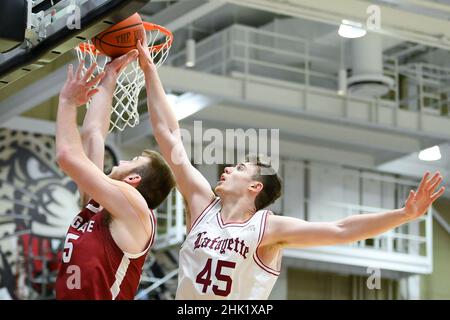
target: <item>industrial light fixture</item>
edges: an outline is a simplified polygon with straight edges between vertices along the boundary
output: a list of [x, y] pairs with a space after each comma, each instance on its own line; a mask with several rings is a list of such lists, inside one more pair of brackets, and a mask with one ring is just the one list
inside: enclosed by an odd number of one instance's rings
[[189, 38], [186, 42], [186, 61], [185, 65], [190, 68], [194, 67], [196, 62], [196, 43], [194, 39], [193, 38]]
[[347, 91], [347, 71], [345, 67], [345, 46], [344, 42], [345, 40], [341, 38], [340, 41], [340, 67], [338, 73], [338, 89], [337, 93], [342, 96], [346, 95]]
[[338, 33], [341, 37], [348, 38], [359, 38], [365, 36], [367, 32], [363, 27], [361, 23], [351, 21], [347, 20], [342, 20], [342, 22], [339, 28]]
[[347, 70], [345, 69], [340, 69], [338, 73], [338, 92], [337, 90], [338, 95], [346, 95], [347, 89]]
[[421, 151], [420, 152], [418, 156], [420, 160], [425, 161], [436, 161], [440, 159], [441, 159], [441, 155], [439, 146], [433, 146], [433, 147], [425, 149]]

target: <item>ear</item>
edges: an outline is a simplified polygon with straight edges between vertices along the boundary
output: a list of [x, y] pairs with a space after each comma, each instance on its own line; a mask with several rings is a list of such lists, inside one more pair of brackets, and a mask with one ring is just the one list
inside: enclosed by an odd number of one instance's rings
[[138, 174], [131, 174], [129, 175], [123, 179], [123, 183], [124, 182], [134, 187], [135, 189], [138, 186], [142, 179], [140, 175]]
[[259, 193], [263, 188], [263, 184], [261, 182], [257, 181], [253, 181], [250, 185], [248, 189], [252, 192], [257, 193]]

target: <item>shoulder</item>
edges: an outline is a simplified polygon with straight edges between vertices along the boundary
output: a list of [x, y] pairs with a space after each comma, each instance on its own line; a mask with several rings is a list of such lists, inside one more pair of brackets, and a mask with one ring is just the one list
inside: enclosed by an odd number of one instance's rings
[[112, 179], [110, 179], [115, 186], [120, 190], [121, 199], [115, 199], [116, 206], [111, 208], [115, 212], [111, 212], [115, 218], [119, 218], [119, 220], [123, 218], [128, 222], [135, 220], [139, 223], [142, 223], [142, 218], [145, 218], [145, 221], [149, 221], [150, 217], [150, 210], [145, 199], [137, 189], [130, 185], [124, 182]]
[[259, 246], [261, 249], [268, 250], [266, 249], [272, 250], [280, 247], [278, 245], [279, 233], [282, 228], [279, 228], [283, 221], [283, 217], [275, 215], [272, 211], [268, 210], [262, 210], [261, 219], [261, 224], [260, 233], [263, 235], [260, 239]]
[[209, 211], [214, 207], [218, 205], [220, 206], [221, 204], [221, 199], [213, 194], [212, 194], [208, 197], [202, 197], [194, 198], [192, 202], [191, 203], [187, 203], [188, 207], [189, 213], [195, 216], [199, 216]]
[[278, 244], [282, 240], [284, 235], [292, 230], [301, 223], [302, 226], [305, 221], [297, 218], [277, 215], [272, 213], [268, 211], [266, 220], [264, 236], [262, 240], [262, 245], [273, 244]]

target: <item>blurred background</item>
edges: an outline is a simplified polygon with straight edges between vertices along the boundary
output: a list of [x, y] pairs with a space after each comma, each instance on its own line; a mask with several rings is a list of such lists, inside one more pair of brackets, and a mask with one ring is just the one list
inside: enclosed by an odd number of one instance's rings
[[[284, 195], [271, 208], [276, 214], [296, 217], [310, 221], [332, 221], [351, 215], [390, 210], [402, 206], [410, 189], [415, 188], [426, 170], [440, 170], [448, 186], [450, 163], [450, 1], [412, 0], [282, 0], [184, 0], [180, 1], [46, 0], [2, 0], [0, 7], [0, 234], [0, 299], [53, 299], [56, 274], [67, 227], [79, 210], [76, 186], [56, 166], [54, 138], [58, 94], [66, 75], [67, 63], [77, 63], [74, 47], [116, 22], [138, 11], [144, 20], [164, 26], [173, 32], [174, 41], [167, 60], [158, 70], [183, 128], [194, 134], [194, 121], [201, 121], [202, 130], [216, 129], [224, 135], [227, 129], [244, 129], [235, 132], [237, 139], [248, 139], [246, 150], [252, 148], [248, 129], [267, 130], [276, 143], [271, 150], [279, 159], [279, 172], [284, 180]], [[349, 245], [285, 250], [281, 273], [271, 299], [450, 299], [450, 194], [448, 190], [422, 218], [377, 237]], [[157, 211], [158, 231], [157, 241], [146, 263], [137, 299], [173, 299], [177, 283], [178, 251], [185, 235], [183, 198], [175, 190]], [[144, 89], [139, 100], [140, 124], [122, 131], [114, 131], [108, 138], [106, 172], [120, 159], [130, 159], [146, 148], [158, 149], [150, 130]], [[214, 187], [226, 163], [201, 161], [209, 142], [203, 138], [190, 142], [192, 161]], [[81, 29], [68, 28], [65, 21], [76, 13], [82, 18]], [[234, 162], [236, 149], [233, 143], [220, 147], [225, 154]], [[83, 119], [84, 111], [80, 111], [79, 124]]]

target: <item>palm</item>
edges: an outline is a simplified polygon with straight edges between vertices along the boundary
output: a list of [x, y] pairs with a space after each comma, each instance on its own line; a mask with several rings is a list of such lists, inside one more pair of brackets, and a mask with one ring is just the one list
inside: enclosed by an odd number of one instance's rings
[[441, 187], [437, 192], [436, 189], [439, 186], [443, 179], [439, 172], [437, 172], [429, 179], [430, 173], [426, 172], [423, 177], [421, 182], [416, 192], [411, 191], [405, 205], [405, 211], [408, 217], [409, 218], [414, 219], [419, 217], [423, 215], [427, 211], [431, 204], [445, 192], [445, 188]]
[[90, 89], [82, 88], [84, 89], [76, 91], [76, 93], [73, 97], [74, 103], [78, 106], [84, 105], [89, 101], [90, 97], [89, 93]]
[[138, 57], [139, 52], [135, 49], [113, 60], [106, 65], [105, 70], [105, 77], [101, 83], [101, 85], [105, 87], [110, 89], [114, 89], [117, 79], [121, 72], [134, 60]]
[[91, 80], [90, 79], [96, 67], [96, 64], [92, 64], [92, 66], [86, 71], [85, 75], [82, 75], [83, 63], [80, 63], [74, 75], [73, 66], [69, 64], [68, 76], [66, 81], [61, 91], [60, 95], [60, 99], [64, 100], [69, 103], [74, 105], [79, 106], [86, 104], [89, 100], [98, 90], [93, 88], [103, 77], [105, 75], [103, 73], [98, 75]]

